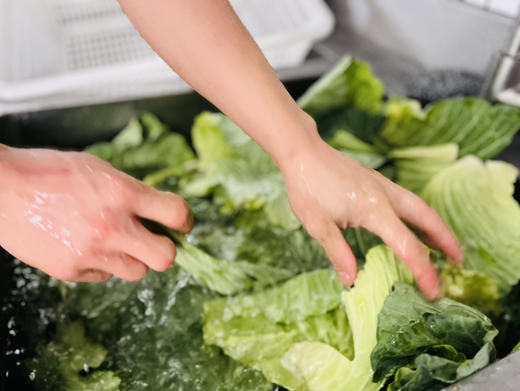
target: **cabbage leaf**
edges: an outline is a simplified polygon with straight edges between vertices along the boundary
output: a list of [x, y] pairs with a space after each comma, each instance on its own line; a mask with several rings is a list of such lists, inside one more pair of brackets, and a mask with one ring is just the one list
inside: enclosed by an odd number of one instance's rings
[[487, 101], [474, 97], [448, 99], [434, 103], [423, 109], [418, 101], [401, 98], [392, 98], [387, 102], [385, 111], [387, 118], [380, 135], [381, 141], [392, 148], [435, 145], [453, 143], [459, 144], [460, 156], [472, 154], [484, 159], [493, 157], [510, 144], [514, 135], [520, 128], [520, 109], [515, 107], [501, 104], [491, 105]]
[[449, 299], [442, 299], [436, 302], [427, 302], [412, 286], [398, 283], [386, 299], [378, 318], [377, 344], [374, 348], [371, 355], [375, 381], [383, 380], [397, 373], [394, 380], [389, 385], [388, 390], [415, 390], [419, 389], [438, 390], [463, 378], [482, 368], [495, 359], [495, 348], [492, 342], [498, 332], [487, 317], [475, 309]]
[[494, 161], [483, 162], [475, 156], [467, 156], [434, 176], [423, 190], [422, 195], [426, 202], [437, 211], [463, 244], [465, 255], [464, 268], [483, 273], [496, 281], [502, 295], [506, 294], [520, 279], [520, 206], [513, 197], [514, 185], [519, 171], [513, 166], [504, 162]]

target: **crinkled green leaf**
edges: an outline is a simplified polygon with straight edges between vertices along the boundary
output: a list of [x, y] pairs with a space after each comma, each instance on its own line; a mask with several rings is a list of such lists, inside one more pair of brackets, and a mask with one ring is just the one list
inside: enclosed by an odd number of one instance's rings
[[441, 280], [442, 295], [449, 298], [478, 309], [487, 314], [494, 313], [498, 313], [503, 309], [500, 300], [501, 296], [499, 287], [496, 281], [484, 273], [478, 271], [466, 269], [460, 266], [454, 266], [446, 262], [440, 274]]
[[398, 184], [418, 194], [420, 193], [428, 181], [436, 174], [456, 161], [458, 154], [458, 145], [452, 144], [437, 145], [431, 146], [420, 146], [397, 149], [390, 151], [387, 156], [391, 158], [395, 159], [396, 172]]
[[[336, 109], [316, 118], [318, 129], [325, 139], [329, 139], [336, 142], [340, 141], [343, 144], [344, 139], [334, 140], [335, 135], [339, 132], [348, 132], [364, 143], [377, 144], [377, 150], [385, 151], [378, 143], [378, 137], [385, 122], [385, 118], [382, 114], [369, 112], [351, 107], [346, 108]], [[352, 144], [350, 141], [348, 144]]]
[[353, 363], [336, 349], [328, 344], [317, 342], [306, 342], [295, 343], [291, 348], [282, 358], [282, 364], [284, 369], [295, 375], [299, 385], [298, 390], [326, 391], [338, 391], [357, 390], [363, 388], [346, 388], [346, 383], [353, 374], [355, 369]]
[[[108, 348], [103, 354], [106, 358], [99, 370], [91, 370], [87, 377], [83, 373], [78, 377], [83, 381], [89, 380], [84, 390], [99, 390], [91, 385], [90, 377], [98, 380], [98, 372], [110, 371], [121, 380], [121, 389], [134, 391], [155, 390], [183, 390], [206, 391], [235, 390], [272, 391], [272, 385], [256, 370], [246, 367], [224, 355], [218, 349], [205, 346], [202, 337], [202, 303], [217, 296], [201, 285], [188, 273], [175, 265], [165, 272], [159, 273], [150, 271], [143, 280], [136, 282], [113, 279], [101, 284], [62, 284], [63, 299], [56, 306], [57, 315], [54, 321], [65, 322], [69, 319], [83, 319], [89, 341], [94, 347], [102, 345]], [[60, 372], [57, 360], [50, 360], [44, 353], [35, 359], [38, 366], [47, 368], [40, 390], [57, 391], [63, 383], [65, 390], [83, 389], [75, 384], [69, 388], [59, 376]], [[93, 351], [87, 346], [81, 345], [81, 353]], [[110, 378], [104, 378], [105, 386]], [[75, 362], [67, 357], [67, 362]]]
[[282, 192], [278, 197], [272, 200], [266, 204], [264, 208], [266, 216], [269, 222], [274, 225], [290, 230], [298, 229], [301, 225], [300, 221], [297, 219], [292, 210], [289, 202], [288, 197], [286, 192]]
[[434, 176], [425, 187], [422, 194], [427, 203], [437, 211], [463, 244], [465, 255], [464, 268], [481, 272], [497, 281], [501, 294], [507, 293], [520, 279], [520, 207], [513, 197], [514, 184], [519, 171], [513, 166], [504, 162], [490, 161], [484, 163], [474, 156], [467, 156]]
[[298, 103], [302, 109], [314, 116], [327, 112], [335, 108], [349, 106], [364, 110], [370, 112], [375, 112], [379, 111], [382, 103], [383, 91], [383, 86], [380, 80], [373, 75], [369, 64], [355, 59], [349, 56], [345, 56], [327, 73], [316, 82], [298, 99]]
[[353, 359], [346, 358], [336, 347], [320, 343], [309, 343], [317, 341], [307, 341], [295, 344], [282, 358], [283, 367], [288, 370], [306, 386], [301, 389], [313, 391], [317, 390], [338, 391], [377, 390], [382, 386], [382, 382], [372, 383], [373, 372], [370, 361], [370, 353], [376, 344], [377, 318], [386, 297], [390, 292], [395, 281], [401, 281], [411, 283], [413, 280], [411, 275], [401, 263], [386, 246], [381, 245], [370, 250], [367, 255], [367, 260], [364, 268], [359, 274], [354, 288], [342, 294], [342, 302], [346, 308], [354, 345], [354, 355]]
[[187, 240], [175, 234], [175, 239], [179, 244], [177, 248], [176, 263], [181, 267], [191, 273], [200, 282], [212, 290], [222, 294], [232, 294], [252, 288], [252, 281], [242, 267], [237, 263], [216, 259], [187, 241]]
[[350, 132], [346, 130], [338, 129], [340, 130], [335, 131], [329, 143], [334, 148], [342, 150], [343, 149], [351, 151], [363, 152], [372, 153], [377, 153], [378, 151], [373, 145], [369, 144], [364, 141], [360, 139]]
[[281, 357], [296, 343], [302, 341], [318, 341], [330, 344], [346, 354], [351, 353], [351, 339], [347, 320], [341, 305], [341, 292], [343, 287], [332, 270], [319, 270], [298, 276], [279, 286], [251, 295], [210, 301], [205, 304], [204, 338], [207, 343], [221, 347], [226, 354], [243, 363], [258, 369], [271, 381], [292, 390], [306, 390], [300, 378], [283, 367]]
[[495, 349], [492, 341], [498, 332], [487, 317], [475, 309], [449, 299], [442, 299], [437, 302], [427, 302], [412, 286], [397, 283], [392, 293], [386, 299], [378, 318], [377, 343], [371, 354], [372, 366], [374, 370], [374, 380], [378, 381], [392, 376], [399, 368], [410, 366], [403, 372], [399, 373], [390, 389], [401, 390], [423, 389], [427, 386], [432, 389], [455, 382], [484, 367], [495, 359]]
[[43, 348], [39, 359], [34, 359], [28, 364], [32, 379], [41, 389], [51, 390], [105, 391], [118, 391], [121, 381], [113, 371], [97, 370], [106, 359], [107, 352], [103, 346], [92, 342], [86, 338], [83, 324], [78, 321], [59, 326], [55, 339]]
[[268, 218], [272, 219], [271, 223], [289, 228], [297, 228], [299, 224], [288, 204], [283, 178], [279, 170], [267, 153], [260, 148], [257, 144], [240, 130], [235, 124], [222, 114], [205, 112], [199, 115], [195, 120], [192, 132], [192, 138], [199, 160], [199, 172], [189, 178], [185, 178], [182, 184], [183, 194], [194, 196], [204, 196], [212, 194], [214, 202], [221, 207], [222, 213], [231, 214], [244, 209], [249, 210], [255, 210], [268, 207]]
[[491, 158], [497, 154], [510, 143], [514, 135], [520, 128], [520, 108], [499, 104], [491, 105], [484, 100], [474, 97], [467, 97], [443, 100], [432, 104], [423, 110], [418, 102], [402, 98], [393, 99], [388, 102], [386, 108], [387, 119], [381, 133], [381, 139], [392, 147], [422, 146], [455, 143], [459, 145], [461, 156], [472, 154], [484, 159]]
[[330, 267], [330, 263], [323, 249], [304, 229], [288, 230], [271, 224], [269, 220], [262, 211], [242, 213], [234, 222], [238, 231], [234, 235], [242, 238], [241, 243], [236, 247], [235, 260], [281, 268], [291, 271], [292, 275], [317, 269]]
[[168, 132], [166, 126], [161, 123], [158, 118], [149, 113], [144, 113], [138, 118], [131, 119], [128, 125], [110, 142], [98, 143], [88, 147], [85, 151], [108, 161], [116, 168], [136, 176], [141, 177], [153, 171], [167, 167], [178, 166], [194, 158], [193, 152], [182, 135]]
[[258, 289], [287, 279], [302, 272], [329, 267], [330, 263], [325, 253], [319, 244], [314, 240], [301, 228], [294, 230], [272, 225], [267, 215], [268, 207], [258, 211], [245, 211], [233, 216], [225, 216], [221, 215], [218, 207], [206, 200], [189, 198], [188, 201], [194, 213], [196, 224], [188, 237], [191, 243], [214, 257], [227, 261], [238, 262], [240, 266], [253, 281], [253, 289]]
[[361, 227], [350, 227], [342, 233], [344, 236], [352, 250], [359, 262], [365, 259], [367, 253], [371, 248], [376, 246], [382, 243], [382, 241], [379, 237], [372, 233]]

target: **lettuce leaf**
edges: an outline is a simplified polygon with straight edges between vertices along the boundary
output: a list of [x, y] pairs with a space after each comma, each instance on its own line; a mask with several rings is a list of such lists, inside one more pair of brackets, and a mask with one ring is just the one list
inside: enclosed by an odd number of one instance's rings
[[375, 382], [392, 376], [397, 370], [396, 377], [389, 387], [390, 390], [440, 389], [459, 380], [484, 367], [495, 359], [495, 348], [492, 342], [498, 332], [488, 318], [477, 310], [449, 299], [442, 299], [437, 302], [428, 302], [411, 286], [398, 283], [391, 294], [387, 297], [378, 319], [377, 344], [371, 354], [371, 358]]
[[[36, 371], [34, 380], [41, 390], [75, 390], [103, 390], [110, 385], [108, 376], [103, 379], [99, 376], [106, 373], [121, 380], [120, 388], [124, 390], [187, 390], [202, 391], [235, 390], [272, 391], [272, 385], [256, 370], [246, 367], [224, 355], [219, 350], [204, 345], [202, 334], [202, 322], [203, 302], [216, 297], [214, 293], [200, 284], [188, 273], [176, 265], [164, 272], [158, 273], [150, 271], [142, 281], [134, 282], [112, 279], [102, 284], [61, 284], [62, 298], [56, 305], [57, 317], [48, 319], [60, 324], [68, 324], [80, 318], [85, 326], [84, 341], [81, 333], [75, 332], [64, 340], [60, 327], [54, 341], [46, 345], [34, 362], [38, 368], [45, 367], [46, 373]], [[85, 388], [68, 387], [63, 379], [60, 361], [55, 358], [59, 356], [66, 366], [74, 365], [78, 379], [88, 384]], [[87, 381], [93, 375], [99, 380], [99, 389]], [[94, 368], [102, 360], [101, 366]]]
[[[334, 138], [337, 131], [347, 131], [363, 142], [373, 144], [377, 144], [378, 137], [385, 122], [385, 116], [381, 113], [369, 112], [351, 107], [344, 107], [333, 110], [316, 118], [318, 128], [325, 139], [332, 137], [331, 142]], [[378, 150], [385, 151], [378, 145]]]
[[173, 234], [175, 239], [178, 244], [177, 248], [176, 263], [178, 265], [193, 275], [202, 284], [212, 290], [225, 295], [233, 294], [241, 291], [248, 290], [252, 287], [252, 281], [248, 275], [238, 263], [221, 260], [213, 257], [198, 248], [179, 235]]
[[365, 258], [367, 253], [371, 248], [376, 246], [382, 243], [380, 237], [361, 227], [350, 227], [343, 231], [343, 235], [347, 241], [357, 259], [358, 259], [358, 264], [361, 264]]
[[105, 347], [88, 340], [85, 336], [85, 329], [80, 320], [59, 326], [55, 339], [44, 346], [38, 359], [33, 359], [28, 365], [33, 380], [41, 389], [89, 391], [119, 391], [121, 380], [114, 372], [98, 369], [106, 359], [107, 353]]
[[260, 370], [270, 380], [290, 390], [350, 390], [378, 390], [382, 384], [371, 382], [373, 373], [370, 362], [370, 353], [376, 344], [377, 316], [395, 281], [412, 282], [412, 276], [387, 247], [382, 245], [369, 250], [364, 269], [360, 272], [354, 288], [346, 293], [332, 270], [322, 270], [300, 275], [279, 286], [253, 295], [210, 301], [205, 304], [204, 338], [207, 343], [221, 347], [225, 353], [245, 364]]
[[335, 131], [332, 138], [329, 140], [329, 144], [333, 147], [337, 149], [342, 149], [359, 152], [373, 153], [377, 153], [379, 151], [374, 146], [362, 140], [357, 137], [349, 131], [340, 129]]
[[84, 150], [110, 163], [116, 168], [140, 178], [151, 172], [168, 167], [178, 167], [186, 162], [195, 159], [193, 152], [182, 135], [168, 132], [166, 126], [160, 122], [158, 118], [149, 113], [143, 113], [140, 117], [136, 117], [130, 120], [129, 124], [110, 142], [96, 143]]
[[459, 265], [455, 266], [447, 262], [443, 266], [440, 274], [441, 282], [442, 296], [452, 299], [478, 309], [484, 313], [489, 314], [497, 314], [502, 311], [501, 294], [497, 281], [482, 272], [466, 269]]
[[327, 73], [323, 76], [306, 91], [297, 101], [301, 108], [313, 116], [317, 116], [336, 108], [341, 107], [349, 106], [369, 112], [379, 112], [382, 104], [383, 92], [383, 86], [380, 80], [373, 75], [369, 64], [355, 59], [349, 56], [345, 56]]
[[407, 189], [419, 194], [428, 181], [436, 174], [449, 166], [456, 161], [458, 154], [458, 148], [457, 144], [452, 143], [432, 146], [420, 146], [395, 149], [389, 152], [387, 156], [394, 159], [394, 163], [396, 168], [397, 183]]
[[380, 135], [382, 141], [392, 147], [424, 146], [451, 143], [459, 144], [460, 156], [472, 154], [484, 159], [493, 157], [510, 144], [514, 135], [520, 128], [520, 109], [502, 104], [491, 105], [484, 100], [474, 97], [466, 97], [443, 100], [432, 104], [423, 110], [417, 101], [401, 98], [393, 98], [386, 105], [386, 114], [387, 118]]
[[463, 244], [465, 252], [465, 268], [483, 273], [496, 281], [502, 295], [506, 294], [520, 279], [520, 207], [513, 197], [514, 183], [518, 175], [518, 170], [512, 165], [497, 161], [489, 161], [485, 163], [473, 156], [467, 156], [435, 175], [425, 187], [422, 194], [426, 202], [438, 212]]
[[183, 178], [181, 184], [182, 194], [189, 196], [202, 196], [213, 195], [213, 200], [224, 214], [232, 214], [242, 210], [256, 210], [266, 208], [267, 216], [271, 223], [289, 229], [296, 229], [301, 225], [292, 212], [288, 201], [283, 178], [278, 168], [266, 152], [230, 120], [222, 114], [205, 112], [196, 117], [192, 131], [192, 138], [198, 158], [198, 171], [193, 175]]
[[331, 345], [348, 355], [351, 351], [348, 322], [341, 306], [341, 292], [343, 287], [332, 270], [319, 270], [298, 276], [277, 287], [266, 290], [253, 295], [210, 301], [204, 304], [204, 338], [206, 343], [221, 347], [227, 355], [262, 372], [267, 379], [291, 390], [306, 390], [302, 379], [296, 374], [284, 368], [281, 361], [282, 357], [292, 345], [300, 341], [320, 341]]
[[354, 347], [354, 359], [350, 360], [343, 356], [331, 346], [306, 342], [295, 345], [283, 358], [284, 366], [294, 373], [298, 373], [304, 378], [309, 390], [351, 391], [364, 390], [378, 390], [382, 385], [382, 381], [372, 382], [373, 371], [370, 360], [370, 353], [376, 344], [377, 318], [386, 297], [390, 292], [394, 283], [398, 281], [413, 283], [413, 277], [386, 246], [382, 245], [371, 249], [368, 253], [364, 269], [359, 273], [355, 287], [349, 291], [343, 292], [342, 299], [346, 309], [350, 326], [352, 330]]

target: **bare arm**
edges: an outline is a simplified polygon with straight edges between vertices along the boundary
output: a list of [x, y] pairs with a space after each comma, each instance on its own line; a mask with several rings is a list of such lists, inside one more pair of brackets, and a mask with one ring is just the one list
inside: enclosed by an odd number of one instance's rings
[[120, 4], [131, 20], [154, 49], [183, 79], [230, 117], [255, 140], [280, 164], [297, 136], [302, 142], [309, 137], [302, 132], [303, 127], [312, 127], [312, 120], [298, 106], [288, 93], [250, 35], [226, 0], [120, 0]]
[[226, 0], [119, 0], [122, 7], [143, 36], [165, 61], [185, 80], [232, 119], [265, 149], [279, 166], [285, 178], [292, 208], [310, 234], [321, 243], [345, 284], [353, 284], [357, 271], [356, 261], [340, 230], [350, 226], [362, 226], [380, 236], [407, 265], [414, 274], [420, 287], [427, 297], [434, 298], [438, 292], [438, 282], [436, 274], [421, 243], [402, 222], [401, 218], [423, 229], [434, 243], [456, 261], [462, 258], [459, 244], [438, 215], [416, 196], [391, 182], [378, 173], [361, 166], [356, 162], [331, 148], [319, 138], [314, 120], [302, 111], [288, 93], [263, 55]]

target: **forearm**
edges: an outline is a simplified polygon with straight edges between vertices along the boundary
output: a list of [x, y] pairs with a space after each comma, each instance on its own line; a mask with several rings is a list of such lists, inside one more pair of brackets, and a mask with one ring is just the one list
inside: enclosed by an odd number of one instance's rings
[[289, 156], [313, 143], [318, 138], [314, 121], [302, 111], [288, 93], [254, 41], [236, 15], [227, 0], [119, 0], [123, 9], [144, 37], [161, 57], [187, 82], [232, 119], [264, 148], [279, 165]]

